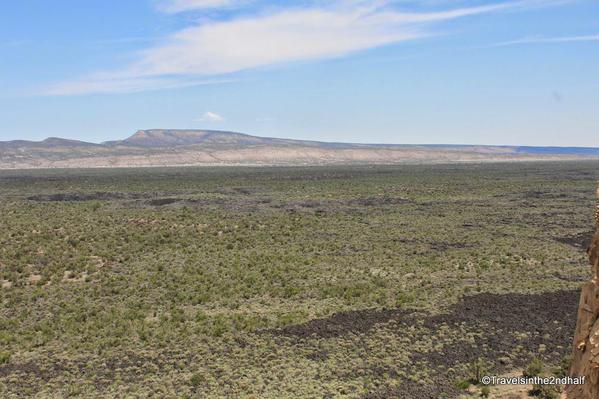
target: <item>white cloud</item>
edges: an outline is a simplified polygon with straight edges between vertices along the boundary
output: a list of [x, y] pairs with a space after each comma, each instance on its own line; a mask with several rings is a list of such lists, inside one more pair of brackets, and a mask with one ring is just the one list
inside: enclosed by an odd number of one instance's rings
[[300, 11], [288, 11], [268, 16], [213, 23], [185, 29], [173, 36], [164, 44], [144, 52], [141, 61], [131, 69], [133, 73], [140, 76], [152, 76], [168, 74], [190, 74], [209, 75], [230, 73], [246, 69], [292, 61], [333, 57], [386, 44], [417, 38], [423, 35], [414, 28], [407, 26], [403, 23], [394, 21], [399, 16], [380, 13], [372, 15], [363, 15], [357, 12], [337, 12], [318, 10], [304, 10]]
[[[429, 12], [400, 12], [383, 0], [339, 0], [330, 2], [328, 7], [283, 8], [273, 12], [242, 16], [227, 20], [203, 20], [196, 25], [178, 31], [155, 46], [138, 53], [138, 61], [118, 71], [92, 75], [74, 82], [68, 82], [57, 85], [50, 92], [54, 94], [81, 94], [87, 92], [124, 92], [194, 85], [198, 77], [220, 76], [244, 70], [297, 61], [321, 59], [339, 57], [363, 50], [429, 36], [431, 24], [463, 17], [547, 3], [557, 0], [523, 0]], [[202, 7], [232, 4], [233, 0], [170, 0], [172, 11]]]
[[161, 11], [169, 13], [176, 13], [194, 10], [201, 10], [219, 8], [236, 6], [244, 2], [239, 0], [165, 0], [160, 3], [158, 7]]
[[223, 79], [205, 80], [182, 77], [173, 78], [153, 77], [120, 76], [116, 74], [97, 74], [82, 79], [64, 82], [52, 85], [43, 89], [40, 94], [51, 96], [92, 94], [127, 93], [132, 93], [150, 90], [156, 90], [171, 89], [194, 86], [227, 83], [232, 82], [232, 79]]
[[515, 45], [533, 44], [554, 43], [584, 42], [599, 41], [599, 34], [595, 35], [570, 36], [558, 37], [529, 37], [493, 44], [488, 47], [499, 47]]
[[216, 113], [208, 111], [203, 114], [201, 118], [195, 120], [195, 121], [200, 122], [220, 123], [225, 121], [224, 117]]

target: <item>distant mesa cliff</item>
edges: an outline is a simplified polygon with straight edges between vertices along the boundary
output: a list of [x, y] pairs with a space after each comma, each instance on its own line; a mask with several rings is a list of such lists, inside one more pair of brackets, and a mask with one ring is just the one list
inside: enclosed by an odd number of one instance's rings
[[599, 159], [599, 148], [456, 145], [405, 145], [338, 143], [263, 137], [234, 132], [207, 130], [169, 129], [139, 130], [124, 140], [111, 141], [98, 144], [52, 137], [39, 142], [22, 140], [0, 142], [0, 169], [39, 168], [120, 167], [171, 166], [196, 165], [315, 165], [338, 164], [377, 164], [487, 162], [582, 159]]
[[154, 147], [154, 148], [183, 146], [212, 143], [246, 145], [269, 143], [273, 139], [267, 139], [233, 132], [229, 132], [205, 130], [168, 130], [157, 129], [153, 130], [141, 130], [124, 140], [108, 142], [103, 143], [106, 145], [120, 145], [144, 147]]

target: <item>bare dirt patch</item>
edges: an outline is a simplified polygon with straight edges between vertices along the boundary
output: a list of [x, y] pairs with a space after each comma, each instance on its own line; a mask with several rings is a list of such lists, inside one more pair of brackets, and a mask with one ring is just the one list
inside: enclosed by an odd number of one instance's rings
[[390, 309], [388, 310], [360, 310], [336, 313], [328, 318], [312, 320], [306, 323], [288, 326], [272, 331], [276, 335], [292, 336], [302, 338], [331, 338], [350, 333], [358, 334], [367, 332], [377, 324], [388, 322], [388, 321], [410, 313], [402, 309]]
[[[287, 326], [270, 332], [276, 335], [291, 336], [303, 338], [327, 338], [336, 337], [349, 333], [366, 333], [377, 324], [385, 323], [392, 320], [407, 324], [412, 324], [421, 319], [426, 327], [432, 329], [443, 323], [456, 325], [464, 323], [477, 326], [484, 326], [514, 331], [543, 332], [550, 332], [554, 344], [569, 344], [569, 339], [575, 323], [569, 316], [575, 315], [579, 296], [578, 291], [561, 291], [551, 293], [535, 294], [481, 294], [464, 297], [460, 302], [451, 306], [443, 314], [426, 316], [406, 309], [369, 309], [336, 313], [326, 318], [312, 320], [307, 323]], [[505, 348], [501, 341], [498, 350]]]
[[345, 211], [355, 212], [359, 208], [392, 206], [411, 203], [411, 200], [399, 197], [381, 196], [373, 196], [369, 197], [361, 197], [346, 199], [316, 199], [288, 201], [274, 205], [273, 207], [285, 210], [291, 212], [303, 212], [307, 210], [317, 213]]
[[435, 251], [442, 252], [452, 249], [465, 249], [472, 248], [475, 246], [472, 244], [460, 242], [434, 242], [430, 244], [430, 248]]
[[257, 192], [259, 191], [255, 188], [251, 187], [223, 187], [216, 190], [215, 189], [215, 193], [227, 195], [249, 195]]
[[334, 314], [327, 318], [312, 320], [303, 324], [286, 326], [280, 329], [271, 331], [274, 335], [292, 336], [302, 338], [331, 338], [340, 336], [349, 333], [366, 333], [377, 324], [388, 322], [390, 320], [407, 315], [411, 312], [401, 309], [390, 309], [388, 310], [363, 310], [342, 312]]
[[558, 241], [558, 242], [572, 246], [578, 249], [586, 249], [590, 244], [595, 231], [594, 229], [590, 229], [587, 231], [576, 234], [565, 236], [559, 237], [554, 240]]
[[368, 197], [355, 199], [347, 201], [347, 205], [370, 206], [395, 205], [402, 204], [406, 204], [412, 202], [408, 199], [399, 197], [379, 196], [374, 196], [372, 197]]
[[77, 202], [97, 200], [112, 200], [135, 199], [140, 197], [140, 195], [131, 193], [107, 192], [95, 192], [91, 193], [65, 193], [43, 194], [28, 196], [26, 200], [38, 202]]
[[181, 201], [181, 199], [175, 198], [159, 198], [155, 199], [147, 200], [147, 204], [151, 206], [163, 206], [173, 204]]
[[464, 297], [461, 301], [449, 307], [442, 314], [428, 315], [404, 309], [373, 309], [336, 313], [329, 317], [270, 331], [273, 334], [304, 339], [336, 338], [348, 334], [366, 334], [377, 325], [384, 327], [386, 323], [393, 322], [398, 334], [402, 334], [401, 326], [420, 325], [433, 337], [443, 324], [453, 330], [465, 330], [472, 333], [473, 340], [461, 340], [444, 345], [442, 349], [423, 352], [416, 351], [410, 355], [412, 364], [433, 370], [434, 384], [423, 384], [405, 380], [400, 387], [393, 386], [383, 387], [364, 396], [365, 399], [400, 397], [408, 399], [438, 398], [442, 393], [456, 398], [461, 391], [455, 387], [455, 379], [446, 376], [445, 369], [471, 364], [479, 359], [486, 359], [492, 366], [492, 370], [495, 374], [524, 366], [531, 360], [532, 354], [541, 358], [548, 364], [557, 364], [570, 350], [579, 293], [575, 291], [560, 291], [538, 294], [491, 294], [487, 293]]

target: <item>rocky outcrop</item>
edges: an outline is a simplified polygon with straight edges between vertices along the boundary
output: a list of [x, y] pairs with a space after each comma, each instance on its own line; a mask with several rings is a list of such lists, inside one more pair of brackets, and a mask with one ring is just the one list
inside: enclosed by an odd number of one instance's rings
[[[599, 399], [599, 393], [599, 206], [596, 213], [597, 230], [587, 251], [592, 268], [592, 279], [583, 285], [580, 299], [577, 317], [577, 324], [574, 338], [572, 360], [570, 372], [571, 377], [585, 376], [585, 385], [570, 385], [566, 387], [566, 398], [571, 399]], [[596, 193], [599, 199], [599, 187]]]

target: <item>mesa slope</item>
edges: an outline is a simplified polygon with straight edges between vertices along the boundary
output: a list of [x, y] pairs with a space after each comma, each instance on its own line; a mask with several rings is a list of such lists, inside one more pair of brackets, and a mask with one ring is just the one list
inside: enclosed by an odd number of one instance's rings
[[574, 160], [590, 158], [599, 159], [599, 148], [524, 147], [508, 146], [428, 145], [400, 145], [333, 143], [260, 137], [240, 133], [208, 130], [161, 129], [139, 131], [127, 139], [96, 144], [82, 141], [51, 138], [38, 142], [22, 140], [0, 142], [0, 169], [111, 167], [184, 166], [193, 165], [278, 165], [405, 164], [432, 163], [520, 161], [547, 160]]

